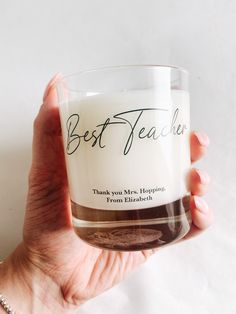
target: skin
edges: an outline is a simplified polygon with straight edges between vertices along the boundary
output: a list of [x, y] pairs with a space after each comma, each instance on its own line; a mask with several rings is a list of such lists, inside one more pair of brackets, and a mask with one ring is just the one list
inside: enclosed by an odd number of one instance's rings
[[[54, 84], [60, 78], [57, 74], [49, 83], [45, 92], [43, 104], [34, 122], [34, 133], [33, 138], [32, 161], [29, 177], [29, 185], [22, 241], [11, 255], [0, 266], [0, 290], [8, 299], [13, 308], [20, 313], [74, 313], [81, 304], [105, 291], [121, 281], [136, 269], [158, 250], [148, 250], [133, 252], [118, 252], [99, 249], [88, 245], [84, 242], [74, 233], [71, 222], [70, 204], [60, 125], [56, 94]], [[179, 241], [183, 241], [197, 235], [211, 225], [213, 218], [212, 211], [201, 197], [206, 193], [210, 180], [208, 174], [193, 167], [189, 175], [189, 184], [192, 194], [190, 203], [193, 222], [191, 230], [185, 238]], [[190, 142], [192, 163], [198, 160], [206, 153], [209, 142], [208, 137], [202, 133], [192, 132]]]

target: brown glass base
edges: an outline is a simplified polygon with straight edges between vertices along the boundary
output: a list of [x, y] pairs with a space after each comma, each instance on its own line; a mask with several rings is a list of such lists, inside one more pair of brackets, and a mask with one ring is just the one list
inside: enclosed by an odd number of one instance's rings
[[134, 251], [154, 248], [166, 245], [179, 239], [186, 235], [190, 229], [191, 219], [189, 204], [189, 195], [174, 202], [159, 206], [150, 208], [130, 210], [104, 210], [85, 207], [72, 202], [72, 206], [73, 222], [75, 231], [80, 238], [93, 246], [106, 249], [121, 251]]

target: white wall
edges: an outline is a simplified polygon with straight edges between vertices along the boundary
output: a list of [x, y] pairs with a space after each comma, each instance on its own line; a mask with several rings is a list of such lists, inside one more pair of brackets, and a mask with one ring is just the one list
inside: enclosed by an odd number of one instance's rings
[[223, 313], [232, 314], [236, 312], [235, 292], [236, 288], [236, 232], [235, 189], [236, 167], [233, 158], [236, 148], [236, 57], [236, 38], [235, 34], [236, 22], [236, 2], [232, 0], [113, 0], [53, 0], [49, 1], [11, 0], [1, 0], [0, 5], [0, 200], [0, 258], [4, 258], [20, 240], [22, 227], [27, 186], [27, 174], [30, 162], [32, 129], [32, 122], [40, 104], [45, 84], [54, 73], [60, 71], [68, 73], [87, 68], [104, 65], [149, 63], [164, 64], [175, 64], [187, 68], [191, 74], [191, 89], [192, 123], [193, 128], [205, 130], [211, 137], [211, 146], [208, 156], [199, 166], [208, 170], [213, 178], [212, 190], [207, 197], [210, 206], [214, 207], [216, 218], [215, 225], [202, 236], [186, 243], [161, 251], [136, 273], [125, 282], [84, 305], [77, 313], [116, 314], [213, 314]]

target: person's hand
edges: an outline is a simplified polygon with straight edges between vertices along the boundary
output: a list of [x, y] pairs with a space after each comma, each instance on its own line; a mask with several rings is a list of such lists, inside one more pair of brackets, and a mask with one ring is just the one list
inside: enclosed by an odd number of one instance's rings
[[[99, 249], [91, 246], [82, 241], [74, 232], [71, 222], [71, 214], [65, 165], [57, 100], [54, 83], [58, 77], [53, 77], [46, 90], [43, 103], [34, 123], [33, 152], [32, 164], [29, 177], [29, 188], [23, 235], [23, 241], [11, 257], [12, 262], [17, 261], [19, 270], [26, 274], [25, 279], [26, 284], [44, 304], [49, 313], [63, 313], [72, 312], [81, 304], [117, 284], [149, 258], [156, 250], [148, 250], [133, 252], [118, 252]], [[193, 168], [190, 173], [191, 201], [191, 211], [193, 222], [191, 230], [185, 238], [189, 238], [206, 229], [212, 222], [212, 211], [201, 197], [206, 193], [209, 182], [209, 176], [204, 172]], [[193, 162], [198, 161], [205, 153], [210, 140], [204, 134], [193, 132], [191, 136], [191, 158]]]

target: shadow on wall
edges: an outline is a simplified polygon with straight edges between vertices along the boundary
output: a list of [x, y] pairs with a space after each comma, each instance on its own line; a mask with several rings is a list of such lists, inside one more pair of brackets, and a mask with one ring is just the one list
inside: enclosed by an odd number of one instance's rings
[[25, 206], [25, 202], [27, 195], [28, 174], [31, 160], [31, 145], [24, 145], [26, 146], [16, 148], [15, 150], [3, 150], [0, 154], [0, 214], [1, 212], [0, 221], [0, 260], [5, 258], [15, 247], [21, 240]]

